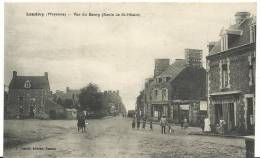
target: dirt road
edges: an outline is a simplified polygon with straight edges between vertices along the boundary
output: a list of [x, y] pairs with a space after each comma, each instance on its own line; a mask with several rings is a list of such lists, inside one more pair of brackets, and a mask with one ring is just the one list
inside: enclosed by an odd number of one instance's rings
[[169, 134], [165, 135], [160, 134], [159, 126], [155, 126], [154, 132], [148, 129], [144, 130], [132, 130], [130, 126], [130, 120], [122, 117], [114, 117], [109, 119], [97, 120], [90, 120], [86, 133], [78, 133], [76, 128], [71, 128], [71, 132], [36, 142], [20, 146], [19, 147], [5, 150], [5, 157], [14, 157], [33, 158], [31, 157], [44, 158], [49, 157], [54, 158], [58, 157], [67, 158], [88, 157], [107, 158], [137, 158], [142, 157], [149, 158], [147, 157], [158, 158], [179, 158], [186, 157], [184, 158], [211, 157], [217, 157], [221, 158], [226, 157], [242, 158], [245, 154], [244, 143], [243, 139], [231, 139], [215, 137], [195, 136], [187, 135], [188, 131], [200, 130], [196, 128], [190, 128], [184, 131], [177, 127], [175, 127], [175, 133], [170, 135]]

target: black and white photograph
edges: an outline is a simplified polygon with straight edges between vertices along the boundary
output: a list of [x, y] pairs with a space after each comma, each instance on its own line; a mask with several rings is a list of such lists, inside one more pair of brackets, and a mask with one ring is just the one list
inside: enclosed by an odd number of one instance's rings
[[11, 158], [196, 158], [254, 158], [255, 144], [256, 84], [257, 80], [256, 65], [256, 32], [257, 2], [230, 3], [168, 2], [154, 3], [150, 2], [98, 3], [85, 2], [81, 3], [12, 3], [4, 2], [4, 86], [4, 90], [3, 151], [4, 157]]

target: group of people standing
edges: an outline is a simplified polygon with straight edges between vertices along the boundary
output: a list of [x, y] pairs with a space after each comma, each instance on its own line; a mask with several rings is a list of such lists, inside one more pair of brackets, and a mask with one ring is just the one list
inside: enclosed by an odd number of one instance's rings
[[[141, 124], [142, 122], [142, 129], [145, 129], [146, 127], [147, 119], [146, 118], [142, 118], [142, 119], [138, 117], [133, 117], [132, 124], [132, 125], [133, 130], [135, 128], [140, 129]], [[150, 121], [150, 130], [153, 130], [153, 126], [152, 123], [154, 122]]]
[[[145, 129], [146, 128], [146, 124], [148, 123], [150, 126], [150, 130], [153, 130], [153, 124], [156, 124], [151, 120], [150, 120], [147, 122], [147, 118], [142, 118], [134, 116], [132, 122], [132, 128], [135, 129], [135, 128], [140, 129], [141, 123], [142, 125], [142, 129]], [[166, 130], [168, 126], [168, 131], [167, 133], [173, 133], [174, 131], [173, 126], [175, 125], [173, 124], [168, 122], [167, 118], [165, 117], [167, 116], [162, 116], [160, 120], [161, 132], [162, 134], [166, 134], [166, 131]], [[186, 129], [188, 126], [188, 121], [185, 117], [184, 120], [181, 121], [181, 127], [182, 129]]]

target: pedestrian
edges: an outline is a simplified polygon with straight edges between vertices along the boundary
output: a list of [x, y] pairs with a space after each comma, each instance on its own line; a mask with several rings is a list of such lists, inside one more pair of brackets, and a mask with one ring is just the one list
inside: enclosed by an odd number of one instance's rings
[[167, 126], [167, 121], [166, 116], [162, 116], [161, 120], [160, 121], [161, 129], [161, 133], [163, 134], [167, 133], [165, 131], [166, 124]]
[[183, 117], [181, 117], [180, 121], [181, 129], [183, 129]]
[[210, 132], [211, 130], [210, 123], [210, 119], [206, 116], [204, 119], [204, 132]]
[[143, 125], [142, 128], [145, 129], [146, 123], [146, 119], [144, 117], [143, 121]]
[[153, 128], [153, 123], [151, 119], [150, 121], [150, 129], [152, 132]]
[[226, 132], [226, 123], [224, 119], [222, 117], [219, 122], [220, 126], [221, 131], [220, 129], [222, 135], [224, 135]]
[[171, 124], [169, 122], [168, 127], [168, 133], [174, 133], [174, 129], [173, 129]]
[[202, 132], [204, 132], [204, 128], [205, 124], [203, 116], [201, 119], [200, 117], [200, 126], [202, 130]]
[[135, 117], [133, 117], [132, 124], [132, 129], [136, 128], [135, 127]]
[[222, 134], [222, 128], [221, 127], [217, 122], [216, 127], [216, 133], [218, 134]]
[[140, 125], [140, 118], [137, 118], [137, 128], [139, 131]]
[[188, 122], [187, 118], [184, 118], [183, 124], [184, 128], [184, 129], [188, 128]]

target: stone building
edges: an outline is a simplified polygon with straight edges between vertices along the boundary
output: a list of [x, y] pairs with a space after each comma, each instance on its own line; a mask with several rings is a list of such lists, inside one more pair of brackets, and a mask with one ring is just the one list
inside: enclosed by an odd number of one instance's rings
[[208, 111], [210, 119], [212, 125], [216, 125], [220, 119], [224, 119], [227, 124], [227, 129], [229, 132], [233, 131], [252, 133], [254, 129], [255, 101], [255, 57], [256, 49], [255, 45], [256, 39], [256, 24], [255, 17], [250, 15], [248, 12], [238, 12], [234, 15], [236, 20], [235, 24], [226, 29], [223, 28], [220, 33], [220, 40], [218, 41], [210, 42], [208, 46], [209, 50], [209, 54], [207, 57], [207, 75], [208, 99], [209, 107]]
[[48, 79], [48, 74], [49, 73], [45, 72], [44, 76], [18, 76], [16, 71], [13, 71], [13, 77], [9, 85], [8, 104], [8, 106], [6, 106], [6, 113], [7, 117], [16, 118], [34, 118], [44, 113], [48, 113], [46, 110], [46, 106], [45, 106], [49, 96], [50, 96], [50, 87]]
[[200, 106], [201, 101], [206, 101], [206, 70], [202, 66], [201, 60], [202, 56], [202, 50], [190, 49], [185, 49], [185, 59], [177, 59], [170, 65], [170, 59], [155, 59], [154, 78], [148, 78], [145, 83], [144, 96], [144, 110], [143, 112], [145, 116], [154, 120], [158, 120], [164, 115], [171, 121], [178, 123], [185, 117], [193, 124], [197, 124], [201, 113]]

